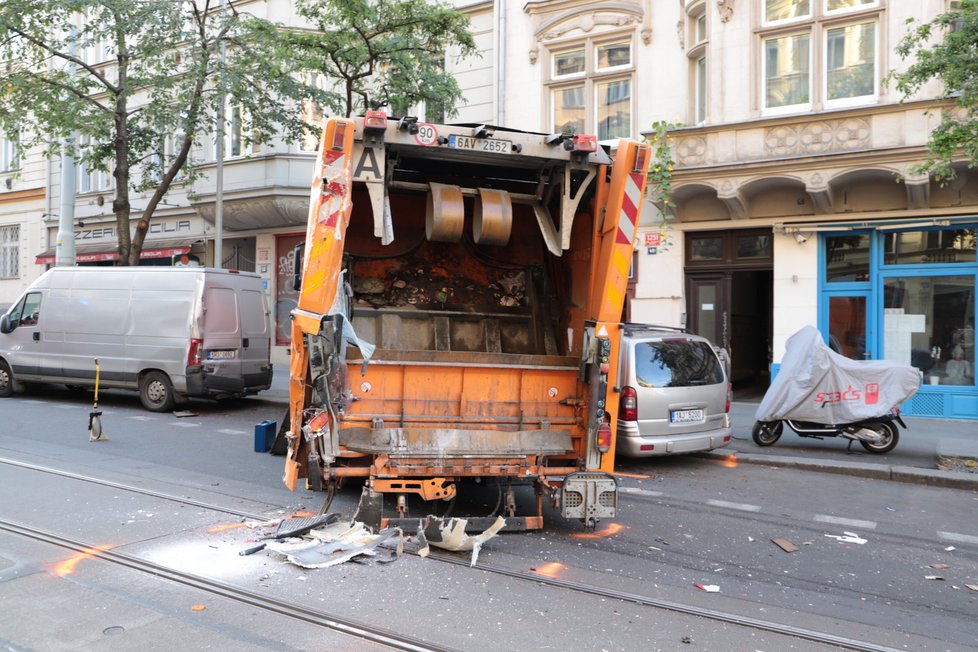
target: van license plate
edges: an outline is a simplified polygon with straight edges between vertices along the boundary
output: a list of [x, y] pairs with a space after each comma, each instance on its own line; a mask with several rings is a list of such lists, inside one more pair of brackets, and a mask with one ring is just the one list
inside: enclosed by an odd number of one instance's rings
[[699, 422], [704, 420], [704, 410], [700, 409], [692, 409], [690, 410], [677, 410], [671, 412], [671, 422], [676, 423]]
[[219, 359], [232, 359], [236, 357], [236, 351], [232, 350], [217, 350], [215, 351], [209, 351], [207, 357], [212, 360]]
[[451, 135], [449, 138], [449, 148], [464, 149], [496, 153], [507, 154], [511, 153], [512, 145], [511, 141], [503, 140], [478, 138], [466, 136]]

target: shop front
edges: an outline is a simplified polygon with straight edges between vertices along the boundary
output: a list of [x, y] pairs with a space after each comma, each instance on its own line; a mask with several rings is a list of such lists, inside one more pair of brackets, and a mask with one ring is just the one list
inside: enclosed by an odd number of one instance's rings
[[976, 218], [932, 221], [935, 226], [915, 226], [904, 223], [878, 224], [869, 229], [831, 231], [820, 234], [819, 271], [819, 327], [833, 349], [855, 359], [885, 359], [915, 366], [922, 378], [921, 390], [902, 409], [911, 416], [963, 419], [978, 419], [978, 388], [975, 376], [975, 325], [978, 260], [976, 256]]
[[[140, 265], [178, 266], [204, 264], [206, 251], [205, 236], [200, 232], [200, 225], [189, 219], [156, 220], [151, 224], [140, 255]], [[98, 265], [109, 266], [116, 265], [119, 258], [117, 233], [114, 223], [100, 223], [95, 225], [78, 226], [75, 230], [75, 262], [79, 265]], [[40, 265], [54, 265], [56, 260], [56, 247], [51, 246], [35, 256], [35, 264]], [[55, 242], [57, 238], [57, 228], [50, 228], [48, 242]]]

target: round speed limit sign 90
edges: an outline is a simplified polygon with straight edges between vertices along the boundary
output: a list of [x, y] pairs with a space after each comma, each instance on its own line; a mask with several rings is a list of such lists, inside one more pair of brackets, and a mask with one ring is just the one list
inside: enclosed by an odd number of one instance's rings
[[420, 123], [418, 126], [418, 131], [415, 135], [415, 139], [420, 145], [427, 146], [433, 145], [437, 142], [438, 134], [434, 125], [426, 123]]

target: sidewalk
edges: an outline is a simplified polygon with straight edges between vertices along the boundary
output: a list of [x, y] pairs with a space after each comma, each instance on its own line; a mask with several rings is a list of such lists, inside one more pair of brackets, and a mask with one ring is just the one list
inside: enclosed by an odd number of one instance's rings
[[[895, 449], [884, 455], [871, 454], [855, 441], [850, 448], [846, 439], [836, 437], [822, 440], [802, 438], [786, 427], [780, 439], [773, 446], [761, 448], [752, 441], [751, 434], [758, 401], [733, 401], [731, 408], [733, 439], [729, 445], [721, 449], [696, 455], [712, 459], [728, 459], [731, 454], [736, 455], [737, 462], [799, 469], [952, 488], [978, 490], [978, 473], [937, 470], [938, 455], [978, 459], [978, 422], [965, 420], [927, 419], [905, 417], [908, 429], [900, 429], [900, 441]], [[289, 368], [285, 365], [274, 365], [272, 388], [257, 395], [262, 399], [282, 404], [283, 410], [288, 403]]]
[[836, 437], [821, 440], [801, 437], [786, 427], [780, 439], [770, 447], [759, 447], [752, 440], [751, 431], [758, 402], [734, 401], [731, 407], [733, 441], [724, 448], [698, 455], [714, 459], [728, 459], [731, 454], [736, 455], [737, 462], [799, 469], [952, 488], [978, 490], [978, 473], [937, 470], [938, 456], [978, 459], [978, 422], [965, 420], [931, 419], [904, 417], [908, 429], [899, 428], [900, 440], [895, 449], [883, 455], [871, 454], [855, 441], [850, 448], [847, 439]]

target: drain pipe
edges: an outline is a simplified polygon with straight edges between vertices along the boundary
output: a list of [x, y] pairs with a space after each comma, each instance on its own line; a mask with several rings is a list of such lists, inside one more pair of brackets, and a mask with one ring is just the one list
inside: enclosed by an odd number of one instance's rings
[[506, 50], [505, 46], [506, 40], [506, 4], [507, 0], [497, 0], [497, 37], [496, 41], [497, 55], [497, 111], [496, 122], [497, 126], [505, 126], [505, 93], [506, 65], [505, 60]]

